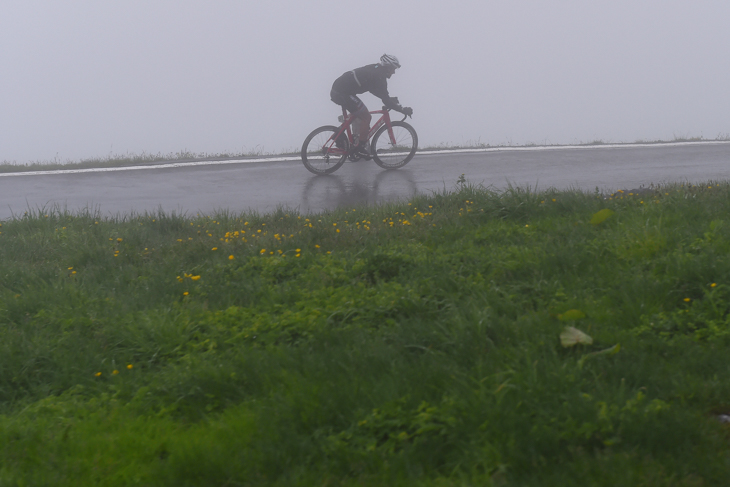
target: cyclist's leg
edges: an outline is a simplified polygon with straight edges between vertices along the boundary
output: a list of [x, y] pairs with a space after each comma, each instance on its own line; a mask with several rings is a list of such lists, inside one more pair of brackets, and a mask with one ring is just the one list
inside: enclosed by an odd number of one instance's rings
[[[348, 96], [338, 92], [332, 88], [330, 95], [332, 102], [342, 107], [347, 110], [351, 110], [347, 106], [351, 106], [351, 101]], [[343, 148], [345, 142], [341, 140], [347, 136], [343, 133], [337, 138], [336, 143], [337, 147]], [[351, 129], [354, 129], [354, 125], [353, 127], [351, 123]]]
[[351, 128], [353, 133], [354, 143], [352, 150], [359, 152], [361, 156], [368, 158], [369, 152], [366, 139], [370, 129], [370, 124], [372, 117], [364, 103], [355, 95], [345, 95], [333, 90], [331, 92], [331, 98], [333, 102], [344, 107], [354, 118], [351, 124]]
[[367, 108], [361, 100], [355, 95], [346, 95], [333, 90], [329, 93], [333, 102], [343, 107], [356, 118], [351, 125], [354, 137], [359, 140], [359, 135], [366, 137], [369, 132], [370, 126], [371, 116]]
[[359, 108], [351, 113], [358, 119], [353, 125], [353, 132], [357, 139], [356, 144], [361, 145], [365, 143], [370, 129], [370, 125], [372, 117], [367, 107], [360, 101]]

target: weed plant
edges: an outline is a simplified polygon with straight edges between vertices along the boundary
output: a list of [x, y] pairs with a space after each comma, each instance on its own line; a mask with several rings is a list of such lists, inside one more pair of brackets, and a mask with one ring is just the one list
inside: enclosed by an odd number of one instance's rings
[[[267, 215], [222, 213], [214, 216], [148, 214], [104, 219], [92, 212], [71, 214], [53, 208], [29, 213], [0, 225], [0, 485], [311, 485], [720, 486], [730, 481], [730, 428], [717, 418], [730, 412], [730, 184], [673, 185], [637, 194], [622, 192], [607, 196], [570, 191], [489, 190], [464, 183], [451, 191], [378, 207], [355, 207], [310, 216], [283, 209]], [[574, 347], [562, 346], [561, 333], [583, 331]]]

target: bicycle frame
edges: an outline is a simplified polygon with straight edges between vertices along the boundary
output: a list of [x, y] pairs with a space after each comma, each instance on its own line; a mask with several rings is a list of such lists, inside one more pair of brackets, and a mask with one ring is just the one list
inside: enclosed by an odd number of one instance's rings
[[[351, 124], [355, 118], [352, 114], [348, 115], [347, 111], [343, 106], [342, 111], [342, 124], [338, 132], [329, 139], [323, 150], [330, 154], [337, 155], [345, 154], [346, 150], [336, 147], [332, 147], [336, 140], [345, 132], [351, 147], [354, 141], [351, 128]], [[372, 115], [382, 114], [382, 115], [371, 127], [366, 140], [369, 140], [381, 126], [386, 125], [389, 138], [392, 144], [396, 145], [396, 140], [393, 132], [389, 113], [390, 109], [384, 106], [381, 110], [372, 111], [368, 112]]]

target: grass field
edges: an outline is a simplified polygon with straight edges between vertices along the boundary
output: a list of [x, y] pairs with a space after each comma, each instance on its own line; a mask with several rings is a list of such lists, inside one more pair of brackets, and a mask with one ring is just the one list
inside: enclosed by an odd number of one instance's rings
[[696, 186], [670, 186], [639, 194], [618, 193], [609, 198], [577, 192], [491, 191], [463, 184], [453, 191], [380, 207], [347, 208], [325, 214], [301, 215], [284, 210], [268, 215], [232, 214], [198, 217], [152, 214], [113, 219], [43, 210], [0, 225], [0, 485], [269, 485], [722, 486], [730, 483], [730, 427], [718, 418], [730, 412], [730, 184], [710, 183]]

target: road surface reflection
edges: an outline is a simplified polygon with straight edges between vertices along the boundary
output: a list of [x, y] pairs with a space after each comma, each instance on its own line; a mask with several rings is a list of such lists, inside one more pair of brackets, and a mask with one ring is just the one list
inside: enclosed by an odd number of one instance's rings
[[301, 212], [314, 212], [342, 207], [373, 204], [409, 198], [420, 191], [414, 172], [406, 168], [398, 170], [391, 170], [365, 171], [348, 174], [344, 173], [324, 176], [313, 176], [309, 178], [303, 188], [301, 199]]

